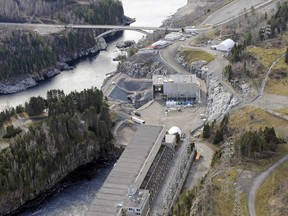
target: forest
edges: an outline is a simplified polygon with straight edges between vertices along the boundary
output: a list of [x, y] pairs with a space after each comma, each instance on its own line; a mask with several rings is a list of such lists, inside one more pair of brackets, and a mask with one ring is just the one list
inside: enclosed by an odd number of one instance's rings
[[[36, 75], [42, 71], [71, 56], [75, 56], [75, 54], [96, 46], [97, 42], [95, 39], [95, 35], [101, 34], [103, 30], [71, 30], [67, 29], [58, 34], [39, 35], [37, 32], [27, 29], [16, 28], [12, 29], [2, 29], [3, 33], [0, 37], [0, 81], [26, 75]], [[71, 0], [4, 0], [0, 2], [0, 22], [24, 22], [43, 23], [66, 24], [72, 23], [77, 24], [123, 24], [124, 14], [122, 3], [117, 0], [98, 0], [86, 1], [82, 4], [77, 3], [77, 1]]]
[[28, 133], [14, 134], [14, 138], [10, 139], [10, 146], [0, 151], [0, 215], [10, 212], [26, 201], [33, 198], [51, 187], [73, 170], [82, 165], [92, 161], [103, 158], [109, 153], [113, 152], [113, 146], [111, 145], [112, 133], [111, 134], [112, 123], [109, 112], [109, 108], [103, 98], [102, 92], [96, 88], [92, 88], [78, 92], [72, 92], [66, 96], [61, 90], [52, 90], [47, 93], [47, 99], [39, 97], [33, 97], [21, 108], [26, 110], [30, 116], [37, 115], [48, 109], [48, 117], [44, 120], [30, 125]]

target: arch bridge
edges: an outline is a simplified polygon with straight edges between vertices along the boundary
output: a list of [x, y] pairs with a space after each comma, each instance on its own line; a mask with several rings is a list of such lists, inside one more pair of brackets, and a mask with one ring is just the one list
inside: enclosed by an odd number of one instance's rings
[[125, 30], [129, 30], [139, 32], [144, 34], [147, 35], [152, 34], [147, 31], [145, 31], [141, 29], [126, 29], [122, 28], [124, 29], [118, 28], [120, 29], [111, 29], [102, 33], [96, 37], [96, 40], [111, 33], [112, 33]]
[[107, 34], [118, 31], [129, 30], [140, 32], [144, 34], [150, 34], [150, 33], [146, 31], [154, 31], [159, 30], [173, 32], [178, 32], [184, 29], [180, 28], [162, 27], [141, 26], [133, 26], [113, 25], [87, 25], [69, 24], [65, 25], [49, 24], [44, 24], [24, 23], [0, 23], [0, 27], [3, 26], [9, 26], [22, 27], [42, 28], [47, 28], [47, 29], [51, 28], [55, 29], [55, 28], [60, 30], [63, 29], [106, 29], [107, 31], [103, 33], [96, 37], [98, 38]]

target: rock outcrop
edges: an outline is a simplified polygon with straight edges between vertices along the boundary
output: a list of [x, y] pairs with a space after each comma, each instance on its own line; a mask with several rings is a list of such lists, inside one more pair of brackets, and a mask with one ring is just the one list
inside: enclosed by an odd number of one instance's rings
[[137, 53], [128, 59], [120, 65], [119, 70], [119, 71], [128, 75], [135, 78], [152, 78], [152, 75], [155, 74], [159, 75], [166, 74], [171, 74], [176, 73], [171, 69], [166, 67], [163, 63], [158, 60], [155, 54], [151, 53], [147, 53], [141, 54], [142, 53]]
[[124, 49], [132, 46], [136, 43], [135, 42], [134, 40], [129, 40], [125, 41], [120, 41], [116, 43], [116, 47], [119, 49]]
[[208, 121], [211, 121], [219, 117], [221, 117], [225, 115], [228, 111], [239, 103], [239, 100], [225, 89], [222, 85], [220, 81], [217, 79], [212, 79], [209, 81], [208, 96], [207, 105], [205, 113], [205, 117], [206, 116]]
[[21, 91], [26, 90], [26, 89], [31, 87], [37, 85], [37, 82], [31, 77], [25, 77], [27, 78], [14, 80], [4, 81], [0, 82], [0, 94], [6, 94], [15, 93]]
[[188, 64], [184, 57], [179, 54], [179, 52], [178, 52], [175, 57], [175, 60], [189, 71], [190, 73], [195, 74], [199, 73], [200, 72], [202, 67], [207, 64], [207, 61], [203, 60], [198, 61], [194, 62], [193, 62], [190, 64]]

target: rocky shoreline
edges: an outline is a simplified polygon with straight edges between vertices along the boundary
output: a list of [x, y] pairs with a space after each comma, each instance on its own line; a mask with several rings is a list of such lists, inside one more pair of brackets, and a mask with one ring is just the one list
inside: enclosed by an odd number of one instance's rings
[[0, 81], [0, 94], [10, 94], [20, 92], [35, 86], [40, 82], [55, 76], [61, 73], [61, 71], [65, 70], [69, 70], [73, 68], [74, 67], [69, 66], [70, 61], [71, 62], [90, 55], [94, 55], [107, 48], [107, 44], [106, 41], [102, 38], [101, 37], [98, 41], [97, 45], [89, 49], [76, 53], [72, 54], [71, 57], [64, 57], [58, 62], [53, 66], [38, 73], [34, 75], [29, 75], [21, 76], [17, 78], [9, 80]]
[[[0, 81], [0, 95], [11, 94], [20, 92], [28, 89], [29, 88], [34, 87], [44, 80], [51, 78], [59, 74], [64, 70], [71, 70], [72, 68], [71, 63], [83, 58], [93, 55], [97, 54], [101, 51], [106, 50], [108, 46], [104, 38], [97, 39], [97, 43], [94, 47], [71, 54], [63, 57], [53, 66], [49, 68], [43, 70], [34, 74], [20, 76], [14, 79], [4, 80]], [[135, 21], [135, 19], [125, 16], [124, 16], [123, 20], [122, 25], [129, 25]], [[110, 37], [114, 37], [113, 33]]]
[[93, 178], [98, 174], [97, 171], [99, 168], [107, 166], [112, 166], [117, 160], [120, 156], [120, 152], [118, 152], [114, 154], [116, 155], [111, 155], [105, 158], [97, 160], [94, 160], [77, 168], [70, 173], [60, 181], [57, 183], [51, 188], [42, 193], [35, 198], [33, 199], [28, 201], [20, 207], [14, 211], [6, 215], [7, 216], [16, 216], [20, 214], [25, 214], [28, 212], [32, 212], [37, 209], [38, 206], [44, 203], [48, 199], [53, 197], [53, 195], [60, 193], [65, 190], [72, 186], [75, 182], [79, 182], [84, 181], [87, 179], [89, 180]]

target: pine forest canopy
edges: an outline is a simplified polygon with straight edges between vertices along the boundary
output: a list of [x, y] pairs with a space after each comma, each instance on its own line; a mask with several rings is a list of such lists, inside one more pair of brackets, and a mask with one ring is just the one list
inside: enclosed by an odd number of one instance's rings
[[[94, 47], [97, 43], [94, 38], [94, 34], [99, 35], [104, 30], [73, 30], [66, 30], [61, 32], [61, 34], [53, 34], [42, 36], [30, 30], [16, 29], [12, 30], [9, 28], [2, 30], [0, 41], [0, 81], [29, 74], [35, 75], [52, 66], [58, 61], [68, 56], [75, 56], [75, 53]], [[80, 1], [68, 0], [2, 0], [0, 3], [0, 22], [27, 22], [65, 24], [71, 23], [80, 24], [123, 24], [124, 14], [122, 3], [118, 0], [84, 0]]]
[[112, 137], [111, 129], [112, 123], [110, 118], [109, 109], [104, 101], [102, 92], [96, 88], [92, 88], [81, 92], [75, 92], [65, 95], [63, 91], [57, 90], [52, 90], [47, 93], [47, 100], [40, 97], [31, 98], [29, 102], [25, 106], [28, 113], [33, 114], [37, 114], [43, 112], [44, 107], [49, 110], [48, 118], [41, 122], [35, 123], [29, 126], [29, 131], [17, 136], [10, 140], [10, 146], [0, 151], [0, 216], [14, 209], [24, 202], [32, 198], [51, 187], [73, 170], [82, 165], [105, 156], [112, 148], [110, 141]]

